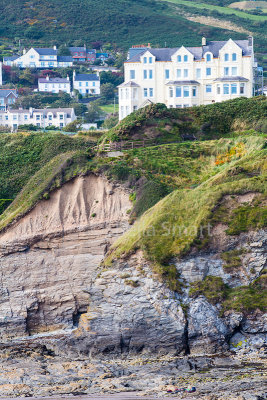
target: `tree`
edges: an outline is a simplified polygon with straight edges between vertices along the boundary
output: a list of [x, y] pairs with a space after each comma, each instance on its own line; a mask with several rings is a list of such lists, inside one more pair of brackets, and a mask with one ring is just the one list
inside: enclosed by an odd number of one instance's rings
[[70, 56], [71, 54], [69, 48], [65, 45], [63, 45], [59, 47], [58, 51], [58, 55], [61, 56]]
[[81, 128], [82, 123], [77, 120], [76, 120], [74, 121], [73, 121], [66, 125], [63, 129], [63, 131], [68, 132], [78, 132]]
[[101, 109], [96, 102], [91, 102], [88, 106], [88, 110], [85, 114], [85, 121], [88, 122], [92, 123], [99, 119], [102, 114], [102, 110]]
[[114, 94], [115, 86], [113, 84], [109, 83], [106, 83], [101, 85], [101, 95], [107, 102], [114, 98]]
[[110, 129], [117, 125], [119, 120], [118, 117], [118, 113], [114, 113], [116, 114], [111, 114], [105, 119], [103, 124], [103, 128], [108, 129]]
[[93, 65], [97, 66], [102, 65], [102, 60], [100, 58], [96, 58], [93, 64]]
[[74, 108], [75, 115], [78, 116], [83, 116], [87, 110], [87, 108], [85, 104], [80, 103], [76, 103], [71, 106]]
[[104, 71], [100, 73], [100, 78], [101, 84], [110, 83], [116, 86], [120, 85], [124, 81], [123, 74], [119, 72]]

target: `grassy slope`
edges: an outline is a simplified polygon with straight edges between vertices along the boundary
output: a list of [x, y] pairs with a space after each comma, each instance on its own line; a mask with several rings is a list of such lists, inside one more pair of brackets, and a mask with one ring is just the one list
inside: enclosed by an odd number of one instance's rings
[[252, 21], [267, 21], [267, 16], [255, 15], [247, 13], [246, 12], [226, 7], [222, 7], [215, 5], [209, 4], [199, 3], [195, 1], [181, 0], [164, 0], [162, 1], [167, 1], [175, 4], [179, 4], [191, 7], [202, 9], [214, 10], [222, 14], [227, 15], [231, 15], [233, 14], [240, 18], [243, 18], [248, 19]]
[[[211, 40], [226, 40], [230, 34], [233, 39], [246, 36], [237, 33], [214, 27], [209, 27], [188, 21], [181, 15], [173, 15], [173, 9], [166, 3], [153, 0], [117, 0], [113, 2], [106, 0], [68, 0], [64, 2], [60, 0], [51, 0], [48, 8], [45, 2], [38, 0], [32, 0], [21, 7], [21, 3], [16, 0], [10, 0], [9, 3], [0, 3], [1, 24], [0, 29], [0, 36], [13, 40], [16, 37], [22, 39], [24, 45], [37, 43], [41, 45], [71, 43], [77, 41], [81, 46], [85, 42], [97, 41], [110, 42], [126, 49], [133, 44], [150, 42], [155, 46], [164, 46], [166, 41], [168, 46], [189, 45], [193, 46], [200, 45], [200, 37], [205, 34]], [[242, 25], [242, 18], [240, 24]]]

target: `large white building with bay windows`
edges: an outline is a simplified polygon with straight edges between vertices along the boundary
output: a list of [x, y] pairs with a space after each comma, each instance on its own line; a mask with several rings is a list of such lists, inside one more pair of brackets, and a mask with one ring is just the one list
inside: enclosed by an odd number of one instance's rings
[[124, 63], [125, 77], [125, 82], [119, 86], [119, 119], [121, 120], [132, 112], [151, 103], [163, 103], [170, 108], [181, 108], [213, 103], [236, 98], [241, 96], [252, 97], [253, 93], [253, 71], [254, 61], [253, 38], [249, 36], [248, 40], [208, 41], [202, 37], [202, 46], [196, 47], [162, 48], [163, 49], [143, 48], [130, 50], [128, 60]]

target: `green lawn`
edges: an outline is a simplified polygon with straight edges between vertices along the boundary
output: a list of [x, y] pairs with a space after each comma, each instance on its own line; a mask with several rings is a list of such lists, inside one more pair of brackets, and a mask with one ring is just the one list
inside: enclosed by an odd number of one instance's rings
[[[114, 113], [114, 104], [112, 103], [113, 104], [104, 105], [100, 107], [104, 112], [108, 114], [113, 113]], [[119, 105], [117, 104], [115, 104], [115, 112], [118, 112], [119, 110]]]
[[183, 0], [163, 0], [161, 1], [166, 1], [170, 3], [179, 4], [200, 9], [205, 9], [214, 10], [220, 12], [220, 13], [229, 15], [234, 14], [239, 17], [249, 19], [253, 21], [267, 21], [267, 16], [249, 14], [245, 12], [230, 8], [226, 7], [216, 6], [209, 4], [198, 3], [193, 1]]

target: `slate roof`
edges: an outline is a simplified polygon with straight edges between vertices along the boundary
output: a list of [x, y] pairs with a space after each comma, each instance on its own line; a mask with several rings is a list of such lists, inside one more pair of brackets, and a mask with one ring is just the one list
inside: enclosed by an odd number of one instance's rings
[[132, 81], [129, 82], [120, 84], [120, 85], [117, 86], [119, 87], [139, 87], [141, 86], [136, 83]]
[[57, 50], [55, 50], [52, 48], [34, 48], [34, 49], [38, 54], [43, 55], [57, 55]]
[[70, 52], [86, 52], [86, 48], [82, 47], [69, 47]]
[[57, 59], [58, 62], [71, 62], [73, 61], [72, 56], [58, 56]]
[[4, 57], [4, 61], [13, 61], [19, 58], [19, 57], [17, 54], [16, 56]]
[[[42, 113], [46, 116], [49, 112], [54, 114], [55, 115], [59, 112], [64, 112], [68, 114], [72, 112], [73, 108], [50, 108], [52, 109], [47, 108], [45, 109], [33, 109], [33, 113]], [[16, 114], [19, 113], [30, 113], [30, 110], [28, 109], [8, 109], [8, 113]]]
[[3, 98], [8, 97], [9, 94], [12, 93], [17, 97], [18, 97], [18, 95], [15, 89], [0, 89], [0, 98]]
[[100, 77], [95, 74], [77, 74], [74, 79], [76, 81], [97, 81], [101, 80], [98, 78]]
[[[136, 54], [130, 59], [125, 62], [140, 62], [140, 57], [148, 51], [156, 58], [156, 61], [171, 61], [172, 55], [176, 53], [182, 46], [175, 48], [157, 48], [145, 49], [137, 54]], [[200, 60], [204, 57], [205, 53], [210, 52], [212, 53], [214, 57], [218, 57], [220, 49], [228, 42], [226, 41], [209, 41], [206, 46], [194, 47], [184, 47], [194, 55], [195, 60]], [[249, 40], [233, 40], [242, 50], [243, 56], [251, 56], [252, 52], [252, 48], [249, 44]]]
[[233, 76], [229, 77], [224, 77], [215, 79], [214, 81], [225, 82], [237, 82], [235, 81], [242, 82], [246, 82], [250, 81], [246, 78], [238, 76]]
[[39, 78], [38, 81], [40, 83], [70, 83], [70, 81], [66, 78], [51, 78], [48, 80], [45, 78]]

